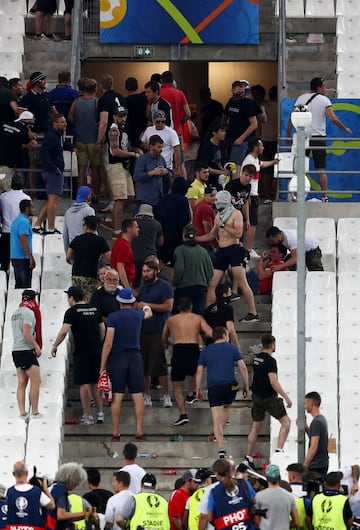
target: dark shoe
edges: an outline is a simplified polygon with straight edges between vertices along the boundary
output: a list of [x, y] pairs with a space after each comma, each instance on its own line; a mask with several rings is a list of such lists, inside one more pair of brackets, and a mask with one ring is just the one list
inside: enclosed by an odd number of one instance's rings
[[221, 458], [226, 458], [226, 450], [223, 448], [222, 448], [218, 450], [218, 458], [223, 459]]
[[54, 228], [54, 230], [48, 230], [43, 233], [46, 235], [61, 234], [61, 233], [58, 229]]
[[233, 302], [239, 300], [241, 298], [239, 294], [235, 293], [232, 293], [231, 297], [230, 295], [230, 302]]
[[44, 235], [45, 233], [44, 229], [42, 227], [38, 228], [34, 228], [36, 227], [32, 228], [32, 232], [35, 234]]
[[251, 457], [247, 455], [246, 455], [244, 460], [243, 463], [244, 464], [254, 470], [255, 470], [254, 459]]
[[121, 435], [117, 433], [115, 434], [113, 434], [111, 440], [112, 441], [120, 441]]
[[192, 404], [198, 401], [195, 390], [191, 395], [187, 395], [185, 400], [186, 404]]
[[241, 322], [258, 322], [260, 319], [258, 314], [253, 315], [255, 314], [248, 313], [246, 316], [239, 320]]
[[146, 439], [147, 439], [145, 435], [141, 434], [137, 434], [137, 433], [134, 435], [136, 440], [139, 441], [146, 441]]
[[181, 414], [178, 419], [172, 424], [175, 426], [180, 426], [189, 423], [189, 420], [187, 414]]

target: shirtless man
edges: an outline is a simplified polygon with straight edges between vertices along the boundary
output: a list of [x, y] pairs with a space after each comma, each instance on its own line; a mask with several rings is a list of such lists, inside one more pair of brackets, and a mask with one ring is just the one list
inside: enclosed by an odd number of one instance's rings
[[231, 297], [231, 301], [236, 301], [239, 297], [236, 291], [240, 288], [248, 307], [248, 314], [240, 321], [245, 322], [254, 322], [259, 321], [259, 317], [256, 311], [253, 293], [246, 279], [246, 267], [249, 254], [245, 248], [239, 245], [243, 230], [243, 218], [241, 212], [232, 205], [231, 194], [224, 190], [217, 193], [215, 204], [218, 212], [215, 218], [214, 225], [212, 229], [209, 233], [195, 238], [200, 242], [206, 242], [214, 239], [218, 239], [218, 249], [215, 255], [214, 262], [214, 274], [208, 288], [206, 302], [207, 306], [215, 302], [215, 290], [228, 268], [231, 268], [233, 279], [233, 293]]
[[[185, 377], [188, 375], [192, 377], [192, 388], [195, 387], [195, 376], [199, 355], [199, 343], [200, 339], [199, 335], [201, 331], [208, 337], [212, 337], [212, 329], [201, 316], [192, 313], [192, 304], [190, 298], [180, 298], [179, 303], [179, 314], [170, 317], [167, 321], [163, 330], [162, 339], [166, 348], [170, 343], [170, 334], [173, 347], [173, 352], [171, 364], [171, 378], [173, 385], [174, 395], [180, 414], [179, 418], [172, 425], [179, 426], [190, 422], [185, 410], [185, 402], [183, 394], [183, 388]], [[187, 396], [186, 401], [189, 403], [196, 401], [196, 391], [191, 396]]]

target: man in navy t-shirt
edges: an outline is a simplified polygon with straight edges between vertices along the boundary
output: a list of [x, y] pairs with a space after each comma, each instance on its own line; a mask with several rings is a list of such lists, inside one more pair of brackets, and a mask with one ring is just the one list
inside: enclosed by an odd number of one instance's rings
[[247, 368], [238, 348], [229, 343], [229, 333], [225, 327], [219, 326], [214, 329], [213, 334], [214, 343], [206, 347], [200, 354], [196, 376], [196, 390], [198, 399], [202, 400], [202, 393], [200, 387], [205, 366], [207, 369], [207, 376], [208, 398], [212, 414], [214, 433], [219, 447], [218, 454], [219, 458], [223, 458], [227, 455], [224, 447], [223, 428], [229, 417], [230, 406], [235, 399], [239, 386], [237, 382], [234, 370], [234, 365], [237, 365], [244, 381], [243, 395], [246, 397], [249, 391], [249, 385]]

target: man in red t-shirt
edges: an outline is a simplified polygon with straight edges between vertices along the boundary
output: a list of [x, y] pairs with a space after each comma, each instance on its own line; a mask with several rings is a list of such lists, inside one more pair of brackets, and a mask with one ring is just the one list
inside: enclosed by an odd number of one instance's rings
[[122, 236], [115, 241], [111, 251], [111, 267], [118, 271], [120, 282], [124, 288], [130, 288], [133, 283], [134, 283], [136, 275], [135, 262], [131, 246], [131, 241], [139, 235], [139, 227], [137, 221], [134, 219], [125, 219], [121, 226]]
[[187, 121], [191, 116], [191, 112], [185, 94], [181, 90], [174, 88], [173, 84], [174, 78], [172, 72], [168, 71], [164, 71], [161, 76], [162, 83], [160, 91], [160, 96], [170, 103], [172, 109], [172, 113], [174, 128], [180, 138], [183, 136], [183, 123]]
[[[213, 227], [214, 223], [215, 216], [215, 212], [213, 208], [216, 198], [216, 188], [211, 186], [207, 186], [204, 191], [204, 198], [195, 206], [193, 214], [193, 223], [196, 228], [196, 232], [197, 236], [200, 236], [209, 233]], [[205, 248], [210, 248], [214, 247], [215, 241], [207, 243], [200, 243]]]
[[196, 478], [196, 470], [190, 469], [183, 472], [182, 478], [184, 482], [181, 487], [173, 492], [168, 502], [168, 511], [170, 522], [170, 530], [182, 530], [182, 520], [184, 513], [187, 500], [196, 490], [201, 480]]
[[[269, 253], [263, 251], [261, 256], [257, 263], [256, 268], [256, 275], [260, 281], [259, 290], [259, 294], [271, 294], [272, 290], [272, 280], [273, 274], [272, 267], [284, 263], [284, 259], [287, 253], [287, 250], [285, 246], [281, 244], [277, 245], [272, 245]], [[287, 268], [282, 270], [288, 270]]]

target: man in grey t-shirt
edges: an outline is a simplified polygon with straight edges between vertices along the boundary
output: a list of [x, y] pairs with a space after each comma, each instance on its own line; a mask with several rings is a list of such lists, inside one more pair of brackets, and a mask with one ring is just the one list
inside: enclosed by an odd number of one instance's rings
[[313, 419], [307, 431], [309, 438], [309, 446], [303, 465], [312, 471], [315, 471], [322, 476], [327, 475], [329, 461], [328, 450], [328, 428], [326, 418], [321, 413], [320, 409], [321, 401], [321, 397], [319, 393], [314, 391], [305, 395], [304, 406], [306, 412], [311, 414]]
[[266, 510], [266, 517], [262, 517], [259, 524], [260, 530], [289, 530], [287, 529], [299, 526], [299, 518], [294, 498], [292, 494], [283, 489], [279, 486], [280, 478], [280, 468], [276, 465], [268, 465], [266, 471], [266, 477], [268, 481], [268, 488], [257, 493], [255, 499], [256, 508], [262, 510]]
[[19, 412], [21, 418], [28, 420], [29, 416], [25, 409], [25, 395], [28, 382], [30, 379], [30, 400], [32, 412], [31, 419], [41, 418], [42, 416], [38, 411], [39, 390], [41, 382], [39, 364], [37, 359], [42, 354], [41, 349], [34, 336], [36, 320], [33, 310], [25, 306], [35, 302], [36, 293], [30, 289], [26, 289], [22, 294], [22, 301], [19, 308], [16, 309], [11, 318], [12, 322], [12, 330], [14, 340], [12, 354], [13, 360], [17, 371], [18, 381], [17, 396]]

